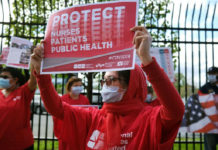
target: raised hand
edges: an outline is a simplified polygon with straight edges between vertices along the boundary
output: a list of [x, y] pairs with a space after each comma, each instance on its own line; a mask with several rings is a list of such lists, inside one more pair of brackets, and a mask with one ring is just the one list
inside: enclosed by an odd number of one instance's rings
[[30, 64], [32, 68], [36, 71], [37, 74], [40, 74], [41, 63], [42, 59], [44, 56], [43, 57], [44, 49], [42, 45], [37, 45], [36, 49], [35, 47], [31, 56], [31, 60]]
[[130, 30], [134, 32], [135, 32], [134, 39], [133, 37], [133, 42], [135, 46], [136, 50], [136, 52], [141, 61], [144, 66], [149, 64], [152, 60], [152, 58], [150, 54], [150, 48], [152, 40], [152, 39], [146, 28], [142, 26], [136, 26], [130, 29]]

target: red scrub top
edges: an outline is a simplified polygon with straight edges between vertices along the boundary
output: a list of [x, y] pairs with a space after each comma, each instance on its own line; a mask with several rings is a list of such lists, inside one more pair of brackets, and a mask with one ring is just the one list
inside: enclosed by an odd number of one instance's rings
[[[59, 135], [60, 132], [63, 127], [63, 121], [58, 119], [55, 117], [53, 117], [54, 123], [54, 132], [58, 139], [59, 143], [59, 150], [66, 150], [70, 149], [70, 145], [63, 141]], [[71, 105], [90, 105], [89, 101], [87, 97], [81, 94], [80, 94], [78, 99], [72, 99], [70, 96], [70, 94], [66, 94], [62, 96], [61, 99], [64, 102]]]
[[[90, 108], [85, 109], [81, 108], [73, 107], [66, 103], [63, 103], [53, 87], [50, 76], [46, 75], [37, 75], [37, 80], [41, 94], [48, 112], [63, 121], [63, 128], [59, 131], [58, 136], [62, 138], [62, 140], [70, 145], [69, 149], [72, 150], [95, 150], [93, 149], [103, 150], [107, 149], [112, 150], [120, 149], [131, 150], [135, 149], [140, 150], [170, 150], [172, 147], [178, 131], [184, 112], [184, 105], [179, 94], [164, 72], [153, 57], [153, 61], [148, 65], [141, 68], [136, 65], [134, 70], [131, 70], [130, 75], [130, 79], [128, 89], [120, 102], [110, 103], [104, 103], [103, 107], [101, 110]], [[145, 107], [143, 103], [146, 97], [146, 82], [143, 70], [147, 75], [148, 79], [156, 93], [160, 103], [160, 106], [152, 107], [151, 106]], [[47, 86], [44, 86], [46, 82]]]
[[3, 94], [1, 89], [0, 92], [0, 115], [1, 113], [0, 120], [0, 149], [5, 150], [22, 150], [29, 147], [34, 144], [33, 143], [33, 136], [32, 131], [30, 127], [30, 107], [31, 99], [32, 101], [34, 95], [34, 91], [30, 91], [29, 86], [28, 88], [28, 83], [26, 83], [20, 87], [16, 89], [12, 92], [6, 98]]
[[78, 99], [72, 99], [69, 94], [66, 94], [61, 97], [62, 101], [67, 103], [71, 105], [90, 105], [89, 101], [87, 97], [81, 94], [80, 94]]

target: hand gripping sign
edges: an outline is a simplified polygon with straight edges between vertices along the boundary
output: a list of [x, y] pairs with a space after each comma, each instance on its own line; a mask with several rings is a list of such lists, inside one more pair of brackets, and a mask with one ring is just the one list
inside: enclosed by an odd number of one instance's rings
[[134, 55], [135, 55], [132, 42], [132, 38], [134, 33], [129, 30], [137, 24], [137, 10], [138, 5], [137, 1], [119, 1], [117, 2], [111, 2], [83, 5], [67, 8], [54, 13], [50, 17], [47, 26], [44, 45], [45, 49], [41, 72], [45, 74], [52, 73], [58, 73], [79, 72], [83, 71], [88, 72], [96, 72], [110, 70], [121, 70], [132, 69], [134, 66]]

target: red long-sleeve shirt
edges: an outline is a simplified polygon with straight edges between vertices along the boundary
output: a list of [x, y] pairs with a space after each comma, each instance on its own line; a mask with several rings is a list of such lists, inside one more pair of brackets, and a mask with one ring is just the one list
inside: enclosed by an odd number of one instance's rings
[[3, 95], [2, 90], [0, 90], [0, 115], [1, 113], [0, 120], [0, 149], [5, 150], [21, 150], [29, 147], [34, 144], [33, 143], [33, 136], [32, 131], [30, 125], [30, 105], [31, 101], [33, 98], [35, 91], [30, 91], [29, 86], [28, 88], [28, 83], [26, 83], [20, 87], [16, 89], [12, 92], [6, 97]]
[[[59, 143], [59, 150], [66, 150], [70, 149], [70, 145], [69, 144], [62, 140], [61, 135], [61, 131], [63, 127], [63, 121], [59, 119], [58, 119], [55, 117], [53, 117], [54, 125], [54, 132], [58, 139]], [[73, 99], [71, 98], [69, 93], [66, 94], [61, 97], [62, 102], [66, 103], [70, 105], [90, 105], [89, 101], [87, 97], [81, 94], [79, 95], [78, 99]]]
[[89, 101], [87, 97], [81, 94], [79, 95], [78, 99], [72, 99], [69, 94], [64, 94], [61, 98], [63, 102], [65, 102], [71, 105], [90, 105]]
[[[166, 150], [171, 149], [183, 116], [184, 110], [184, 105], [178, 93], [164, 72], [154, 59], [150, 64], [142, 68], [145, 72], [156, 93], [161, 105], [157, 107], [143, 107], [139, 113], [133, 113], [126, 115], [119, 115], [119, 119], [122, 123], [121, 140], [119, 145], [111, 147], [110, 149], [126, 149], [130, 150], [135, 149], [158, 150]], [[60, 135], [65, 142], [70, 143], [71, 147], [70, 149], [87, 149], [85, 150], [94, 149], [103, 149], [105, 126], [105, 121], [107, 114], [107, 112], [94, 109], [84, 109], [72, 107], [62, 102], [51, 83], [51, 77], [47, 75], [38, 75], [37, 79], [42, 98], [47, 109], [52, 115], [62, 120], [64, 124]], [[134, 79], [134, 82], [139, 82], [136, 77], [129, 77]], [[131, 89], [135, 87], [127, 87]], [[133, 81], [131, 78], [130, 81]]]

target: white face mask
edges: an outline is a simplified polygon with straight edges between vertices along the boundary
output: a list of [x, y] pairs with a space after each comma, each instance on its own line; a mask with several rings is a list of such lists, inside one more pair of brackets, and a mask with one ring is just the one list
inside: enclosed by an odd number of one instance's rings
[[121, 91], [123, 92], [118, 92], [119, 88], [120, 87], [114, 86], [108, 86], [104, 84], [102, 89], [101, 91], [101, 95], [103, 99], [102, 101], [106, 103], [109, 103], [121, 101], [121, 98], [122, 100], [124, 94], [126, 90]]
[[83, 86], [76, 86], [71, 88], [73, 94], [78, 95], [82, 92], [83, 88]]
[[216, 81], [216, 75], [208, 75], [208, 79], [210, 83], [215, 83]]

